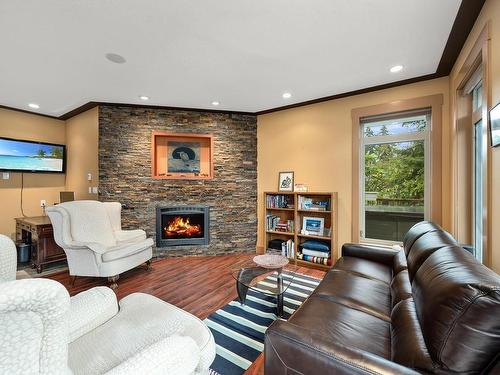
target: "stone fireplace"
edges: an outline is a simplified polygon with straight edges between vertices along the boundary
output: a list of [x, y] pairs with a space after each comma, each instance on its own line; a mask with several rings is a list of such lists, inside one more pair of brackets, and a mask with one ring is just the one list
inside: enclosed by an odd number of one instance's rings
[[156, 207], [156, 247], [163, 247], [185, 245], [209, 245], [209, 207], [205, 206], [171, 206], [167, 207]]
[[[148, 236], [157, 240], [153, 250], [155, 255], [161, 257], [172, 257], [194, 255], [216, 255], [240, 252], [255, 252], [257, 232], [257, 122], [254, 114], [195, 111], [176, 109], [112, 105], [99, 105], [99, 201], [117, 201], [122, 203], [122, 224], [124, 229], [145, 229]], [[208, 134], [213, 135], [213, 178], [204, 180], [182, 179], [156, 179], [152, 177], [152, 157], [151, 152], [152, 136], [153, 132]], [[189, 225], [203, 225], [204, 240], [195, 235], [190, 238], [168, 238], [163, 231], [167, 223], [162, 223], [157, 227], [157, 207], [178, 208], [195, 207], [210, 207], [209, 217], [199, 222], [197, 217], [190, 218]], [[182, 231], [186, 223], [178, 220], [177, 232]], [[186, 216], [176, 215], [182, 219]]]

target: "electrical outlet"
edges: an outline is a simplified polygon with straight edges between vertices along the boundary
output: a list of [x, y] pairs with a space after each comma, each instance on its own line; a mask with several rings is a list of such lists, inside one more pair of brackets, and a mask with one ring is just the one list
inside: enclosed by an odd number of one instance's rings
[[46, 206], [46, 200], [41, 200], [40, 202], [40, 206], [41, 208], [45, 208]]
[[3, 179], [6, 180], [10, 179], [10, 173], [6, 172], [4, 172], [2, 176]]
[[88, 193], [91, 194], [92, 194], [92, 187], [88, 187]]
[[88, 181], [92, 181], [92, 174], [90, 173], [87, 174], [87, 179]]
[[92, 191], [94, 194], [98, 194], [98, 187], [92, 187]]

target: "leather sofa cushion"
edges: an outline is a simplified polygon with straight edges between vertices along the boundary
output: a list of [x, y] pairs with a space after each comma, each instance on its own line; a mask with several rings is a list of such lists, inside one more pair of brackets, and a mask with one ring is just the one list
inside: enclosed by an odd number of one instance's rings
[[393, 265], [393, 274], [395, 275], [402, 271], [407, 269], [407, 261], [404, 250], [402, 249], [394, 256]]
[[341, 270], [357, 274], [370, 279], [381, 281], [387, 284], [390, 284], [392, 277], [392, 267], [384, 264], [371, 261], [365, 259], [352, 257], [348, 256], [343, 256], [334, 264], [334, 269]]
[[427, 350], [420, 326], [416, 313], [413, 299], [410, 298], [400, 301], [394, 308], [391, 315], [391, 360], [407, 367], [432, 372], [434, 366]]
[[453, 237], [446, 231], [432, 231], [424, 234], [417, 239], [411, 247], [407, 256], [407, 261], [410, 280], [411, 282], [413, 279], [415, 274], [424, 261], [433, 253], [443, 247], [457, 245], [457, 243]]
[[472, 255], [458, 246], [443, 248], [429, 256], [417, 272], [412, 287], [417, 313], [429, 352], [434, 361], [447, 371], [479, 373], [492, 363], [500, 351], [500, 276], [476, 261]]
[[393, 279], [390, 286], [392, 305], [393, 307], [401, 301], [411, 297], [412, 293], [411, 284], [409, 280], [408, 271], [404, 270], [396, 275]]
[[295, 325], [302, 327], [305, 331], [314, 332], [327, 337], [333, 342], [340, 343], [344, 346], [350, 347], [366, 351], [390, 360], [390, 324], [391, 323], [367, 313], [345, 306], [345, 305], [317, 297], [313, 295], [299, 308], [289, 321]]
[[405, 235], [403, 239], [403, 247], [406, 255], [408, 255], [409, 250], [415, 241], [424, 234], [431, 231], [442, 231], [442, 228], [436, 224], [428, 221], [423, 221], [413, 225]]
[[385, 283], [340, 270], [332, 270], [326, 274], [323, 280], [316, 289], [313, 296], [339, 303], [344, 305], [367, 313], [390, 322], [391, 304], [391, 294], [389, 286]]

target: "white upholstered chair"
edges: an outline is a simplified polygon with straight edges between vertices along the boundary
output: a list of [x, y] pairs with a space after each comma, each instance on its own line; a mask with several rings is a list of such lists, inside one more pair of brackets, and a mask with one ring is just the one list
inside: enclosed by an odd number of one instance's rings
[[113, 291], [106, 287], [93, 288], [70, 298], [63, 285], [55, 281], [41, 278], [21, 280], [15, 280], [15, 265], [13, 273], [11, 258], [13, 246], [9, 238], [0, 236], [0, 325], [0, 374], [45, 374], [49, 375], [70, 374], [105, 374], [109, 375], [142, 374], [156, 375], [165, 374], [208, 374], [210, 365], [215, 357], [215, 345], [213, 335], [202, 321], [190, 314], [153, 296], [141, 293], [130, 294], [118, 302]]
[[111, 287], [115, 288], [120, 273], [124, 272], [146, 262], [149, 267], [152, 256], [153, 239], [147, 237], [144, 230], [121, 230], [121, 204], [117, 202], [101, 202], [89, 200], [83, 200], [63, 203], [46, 209], [53, 226], [55, 242], [64, 249], [67, 256], [69, 272], [72, 276], [84, 276], [107, 277], [111, 283]]
[[16, 279], [17, 259], [17, 254], [15, 245], [13, 241], [8, 237], [0, 234], [0, 282], [7, 281], [11, 281]]

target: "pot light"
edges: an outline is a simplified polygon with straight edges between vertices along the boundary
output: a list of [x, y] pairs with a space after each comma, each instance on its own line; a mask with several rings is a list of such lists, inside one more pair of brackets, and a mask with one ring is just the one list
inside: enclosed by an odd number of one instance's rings
[[292, 97], [290, 96], [292, 96], [290, 92], [286, 92], [282, 94], [282, 96], [284, 99], [288, 99]]
[[214, 106], [218, 106], [220, 103], [217, 101], [212, 101], [211, 105], [212, 104]]
[[40, 107], [38, 104], [34, 103], [29, 103], [28, 106], [33, 109], [39, 109]]
[[402, 65], [396, 65], [392, 67], [391, 66], [390, 71], [391, 73], [395, 73], [400, 71], [404, 68], [403, 67]]
[[108, 53], [105, 55], [106, 59], [107, 59], [112, 62], [118, 64], [122, 64], [126, 62], [126, 60], [123, 56], [113, 53]]
[[138, 97], [140, 98], [140, 99], [144, 101], [146, 101], [150, 99], [148, 96], [142, 95]]

